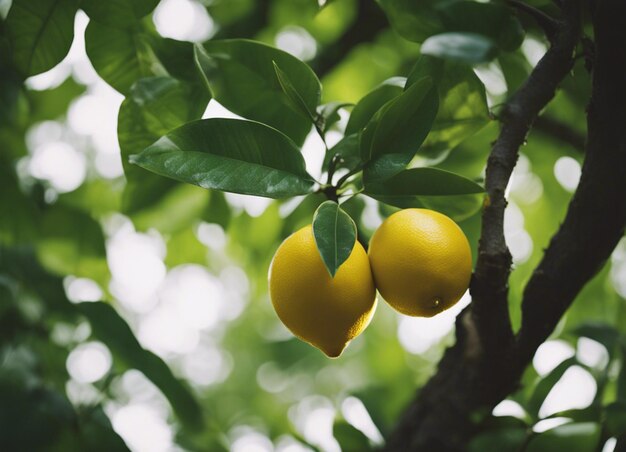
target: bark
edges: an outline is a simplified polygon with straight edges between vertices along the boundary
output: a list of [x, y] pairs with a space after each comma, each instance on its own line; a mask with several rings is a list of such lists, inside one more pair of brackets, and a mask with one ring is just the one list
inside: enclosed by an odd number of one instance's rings
[[626, 3], [621, 0], [597, 0], [593, 12], [596, 44], [592, 96], [588, 113], [588, 137], [581, 181], [571, 201], [564, 221], [554, 237], [525, 289], [522, 306], [522, 327], [516, 336], [511, 330], [508, 312], [508, 280], [511, 260], [503, 235], [504, 192], [517, 158], [519, 149], [538, 114], [551, 99], [558, 84], [572, 67], [574, 49], [580, 38], [578, 0], [563, 1], [563, 17], [553, 44], [522, 87], [507, 104], [502, 129], [488, 160], [486, 177], [487, 201], [485, 205], [477, 266], [471, 284], [472, 304], [456, 319], [457, 342], [445, 354], [434, 377], [425, 385], [403, 415], [396, 429], [389, 437], [386, 449], [392, 451], [461, 451], [477, 428], [476, 420], [490, 413], [496, 404], [517, 388], [520, 376], [539, 346], [551, 333], [580, 290], [602, 266], [623, 234], [626, 221], [626, 137], [622, 130], [626, 121], [626, 46]]

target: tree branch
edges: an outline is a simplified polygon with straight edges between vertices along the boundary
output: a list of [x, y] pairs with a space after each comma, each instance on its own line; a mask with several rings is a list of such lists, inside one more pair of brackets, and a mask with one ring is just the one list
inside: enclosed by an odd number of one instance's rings
[[519, 10], [524, 12], [532, 17], [543, 30], [546, 36], [552, 44], [558, 32], [558, 22], [544, 12], [528, 4], [521, 0], [506, 0], [506, 3]]
[[592, 98], [588, 111], [588, 139], [587, 152], [578, 189], [574, 195], [563, 223], [554, 237], [525, 289], [522, 308], [522, 324], [518, 339], [518, 349], [523, 362], [529, 361], [536, 349], [550, 334], [579, 291], [601, 268], [623, 234], [626, 221], [626, 137], [623, 130], [626, 120], [626, 48], [616, 43], [626, 42], [626, 3], [620, 0], [598, 0], [593, 16], [596, 45], [596, 57], [593, 72]]
[[518, 152], [538, 114], [554, 96], [557, 86], [572, 68], [574, 49], [580, 37], [579, 10], [576, 0], [569, 0], [564, 8], [564, 17], [554, 42], [523, 85], [510, 99], [505, 106], [502, 114], [503, 124], [499, 137], [493, 147], [487, 163], [485, 186], [487, 193], [487, 199], [482, 217], [482, 228], [476, 267], [471, 287], [472, 301], [472, 316], [476, 325], [484, 347], [494, 346], [500, 348], [513, 339], [508, 312], [508, 280], [510, 272], [511, 257], [504, 238], [504, 213], [507, 203], [504, 196], [510, 177], [518, 157]]
[[520, 90], [511, 97], [504, 109], [503, 124], [499, 137], [493, 147], [487, 164], [486, 183], [487, 196], [482, 218], [482, 227], [477, 266], [470, 286], [473, 302], [456, 320], [457, 341], [453, 347], [447, 350], [435, 376], [426, 384], [404, 414], [395, 430], [389, 438], [385, 448], [390, 451], [458, 451], [465, 450], [467, 440], [476, 429], [471, 417], [482, 412], [488, 413], [501, 399], [514, 390], [523, 368], [513, 355], [515, 344], [508, 313], [508, 281], [511, 259], [504, 237], [503, 227], [506, 204], [504, 193], [517, 159], [519, 149], [538, 114], [553, 97], [557, 86], [572, 68], [574, 50], [579, 37], [579, 0], [569, 0], [564, 3], [563, 19], [554, 42]]

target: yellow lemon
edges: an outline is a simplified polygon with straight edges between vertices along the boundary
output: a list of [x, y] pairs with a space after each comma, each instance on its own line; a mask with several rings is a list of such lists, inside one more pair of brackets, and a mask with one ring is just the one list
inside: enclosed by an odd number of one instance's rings
[[470, 247], [466, 237], [458, 225], [448, 217], [435, 211], [424, 209], [406, 209], [395, 213], [385, 220], [372, 237], [369, 247], [369, 257], [376, 285], [382, 297], [396, 310], [406, 315], [430, 317], [454, 305], [462, 296], [469, 286], [472, 270], [472, 260]]
[[342, 264], [333, 279], [329, 274], [317, 249], [311, 225], [301, 229], [285, 239], [274, 255], [269, 272], [269, 292], [272, 303], [280, 319], [294, 335], [318, 348], [330, 357], [338, 357], [350, 341], [362, 332], [368, 326], [376, 306], [376, 292], [367, 255], [360, 243], [356, 242], [349, 258]]

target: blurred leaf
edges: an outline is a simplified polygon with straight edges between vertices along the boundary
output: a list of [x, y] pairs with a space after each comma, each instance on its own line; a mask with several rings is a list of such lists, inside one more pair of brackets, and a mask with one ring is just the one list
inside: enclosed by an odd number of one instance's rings
[[524, 452], [551, 452], [558, 451], [579, 452], [588, 452], [596, 450], [600, 437], [601, 432], [600, 427], [597, 423], [571, 423], [562, 425], [534, 436], [529, 442]]
[[561, 378], [566, 371], [573, 365], [577, 363], [576, 358], [572, 357], [562, 362], [547, 375], [540, 380], [536, 385], [530, 398], [526, 406], [529, 413], [536, 418], [543, 403], [554, 386]]
[[140, 152], [168, 132], [191, 120], [200, 118], [209, 100], [206, 91], [200, 91], [191, 84], [169, 77], [151, 77], [138, 80], [132, 87], [129, 95], [120, 108], [118, 119], [118, 136], [127, 183], [124, 194], [123, 205], [124, 212], [133, 213], [154, 205], [167, 193], [175, 187], [176, 183], [150, 173], [128, 162], [128, 157], [132, 154]]
[[341, 447], [342, 452], [364, 452], [373, 450], [367, 437], [359, 430], [347, 422], [342, 420], [336, 420], [333, 426], [333, 435]]
[[598, 322], [587, 322], [579, 325], [573, 329], [572, 333], [580, 337], [586, 337], [598, 342], [603, 345], [611, 355], [616, 351], [616, 346], [620, 340], [620, 332], [615, 328], [609, 324]]
[[169, 133], [139, 154], [130, 157], [134, 163], [162, 175], [206, 188], [276, 198], [301, 195], [310, 192], [314, 182], [306, 172], [304, 160], [295, 144], [285, 136], [276, 130], [256, 122], [217, 118], [191, 122]]
[[423, 42], [421, 49], [422, 54], [426, 55], [430, 55], [453, 61], [470, 64], [474, 64], [488, 62], [496, 56], [497, 50], [494, 43], [489, 38], [475, 33], [459, 32], [449, 32], [432, 36]]
[[511, 9], [503, 4], [493, 3], [481, 3], [473, 1], [455, 1], [438, 5], [437, 9], [446, 31], [465, 32], [479, 34], [489, 38], [498, 46], [507, 51], [513, 51], [520, 46], [524, 38], [524, 30], [519, 21], [513, 14]]
[[108, 270], [103, 232], [98, 222], [82, 211], [65, 206], [57, 204], [44, 212], [41, 227], [41, 236], [37, 243], [37, 254], [43, 265], [50, 270], [61, 275], [73, 275], [92, 278], [102, 284], [108, 282]]
[[122, 28], [133, 25], [137, 21], [151, 12], [158, 4], [160, 0], [135, 0], [131, 1], [123, 0], [109, 0], [105, 1], [97, 0], [82, 0], [81, 8], [86, 12], [90, 19], [101, 23], [111, 27]]
[[307, 65], [288, 53], [257, 42], [245, 40], [225, 40], [223, 41], [208, 41], [204, 45], [195, 47], [197, 64], [217, 101], [230, 110], [246, 118], [258, 121], [278, 129], [292, 139], [296, 144], [301, 145], [311, 128], [311, 120], [299, 109], [295, 108], [289, 98], [283, 91], [274, 71], [274, 62], [286, 75], [310, 112], [315, 112], [320, 99], [321, 87], [316, 75]]
[[150, 46], [147, 34], [138, 27], [126, 29], [120, 29], [108, 26], [92, 20], [87, 27], [85, 34], [85, 44], [88, 57], [99, 76], [111, 86], [124, 95], [128, 94], [132, 85], [140, 78], [158, 75], [163, 76], [168, 75], [166, 71]]
[[315, 241], [323, 261], [332, 278], [333, 278], [340, 267], [349, 257], [354, 247], [356, 239], [356, 225], [350, 216], [334, 201], [326, 201], [319, 206], [315, 213], [312, 224]]
[[438, 96], [431, 79], [425, 78], [416, 82], [403, 93], [377, 112], [363, 131], [361, 137], [361, 157], [364, 162], [369, 162], [366, 168], [366, 175], [370, 180], [387, 178], [405, 167], [410, 161], [426, 137], [431, 128], [438, 109]]
[[12, 47], [15, 64], [24, 76], [30, 76], [47, 71], [59, 63], [69, 51], [74, 35], [74, 18], [79, 6], [80, 0], [13, 0], [6, 22], [10, 42]]
[[0, 202], [0, 245], [8, 245], [32, 243], [36, 238], [38, 233], [39, 217], [39, 211], [37, 205], [19, 188], [17, 177], [12, 166], [0, 159], [0, 193], [2, 193], [2, 202]]
[[[310, 110], [309, 105], [311, 102], [307, 103], [290, 80], [288, 75], [273, 61], [273, 63], [277, 78], [279, 82], [280, 86], [291, 102], [294, 109], [299, 110], [301, 113], [310, 118], [311, 122], [315, 123], [315, 117], [314, 110]], [[313, 100], [316, 102], [319, 101], [319, 97]], [[315, 104], [315, 108], [317, 108], [317, 104]]]
[[504, 450], [515, 451], [520, 450], [526, 440], [527, 432], [526, 428], [514, 427], [504, 428], [489, 430], [480, 433], [473, 438], [468, 447], [468, 452], [482, 452]]
[[116, 357], [126, 366], [139, 370], [158, 387], [171, 404], [174, 411], [184, 425], [194, 430], [202, 428], [204, 424], [202, 409], [188, 388], [174, 376], [165, 362], [155, 354], [142, 348], [127, 324], [110, 305], [100, 302], [82, 303], [77, 305], [80, 312], [87, 317], [92, 327], [92, 334], [108, 346]]
[[403, 92], [407, 79], [402, 77], [393, 77], [384, 82], [360, 100], [356, 105], [352, 111], [345, 131], [345, 135], [353, 134], [361, 131], [368, 123], [377, 111], [381, 109], [386, 103], [396, 98]]
[[610, 404], [605, 407], [605, 422], [607, 433], [611, 436], [618, 437], [626, 434], [626, 403], [623, 401]]
[[54, 120], [66, 114], [69, 106], [74, 99], [85, 92], [85, 86], [78, 84], [72, 77], [68, 77], [63, 83], [54, 88], [39, 91], [27, 90], [27, 96], [30, 104], [29, 117], [29, 121], [33, 123], [46, 120]]
[[443, 31], [441, 21], [434, 6], [443, 2], [440, 0], [425, 0], [421, 1], [407, 0], [377, 0], [380, 5], [384, 10], [394, 30], [406, 39], [417, 42], [422, 42], [427, 38], [432, 35]]
[[469, 66], [426, 55], [422, 55], [419, 59], [410, 74], [406, 83], [407, 89], [414, 83], [424, 77], [431, 77], [437, 88], [439, 95], [439, 108], [431, 130], [419, 151], [420, 155], [435, 157], [443, 152], [451, 150], [480, 129], [489, 121], [489, 113], [484, 86]]
[[521, 51], [506, 53], [501, 53], [498, 57], [498, 61], [507, 85], [509, 95], [518, 89], [526, 80], [532, 69], [531, 65]]

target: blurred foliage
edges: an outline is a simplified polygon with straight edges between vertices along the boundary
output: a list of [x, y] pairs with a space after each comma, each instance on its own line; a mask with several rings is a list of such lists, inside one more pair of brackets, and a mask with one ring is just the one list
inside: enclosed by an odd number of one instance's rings
[[[119, 145], [124, 175], [110, 176], [97, 169], [98, 147], [91, 136], [72, 129], [69, 111], [97, 89], [64, 59], [74, 36], [74, 18], [80, 3], [73, 0], [0, 0], [0, 450], [117, 451], [129, 447], [113, 429], [109, 416], [133, 396], [119, 389], [132, 368], [139, 371], [161, 392], [177, 445], [187, 450], [229, 450], [244, 426], [277, 442], [285, 437], [312, 450], [326, 450], [306, 426], [307, 416], [318, 409], [333, 417], [332, 435], [345, 452], [376, 448], [376, 438], [341, 409], [348, 396], [360, 400], [382, 436], [388, 433], [417, 388], [426, 382], [453, 336], [452, 332], [417, 354], [398, 333], [403, 320], [382, 301], [368, 330], [337, 360], [328, 361], [321, 353], [289, 335], [276, 318], [267, 295], [267, 273], [272, 254], [283, 239], [310, 221], [324, 198], [319, 192], [288, 200], [257, 201], [183, 184], [129, 164], [128, 159], [177, 127], [202, 117], [211, 96], [244, 118], [268, 122], [301, 145], [311, 125], [297, 102], [327, 115], [321, 130], [332, 145], [348, 127], [346, 137], [328, 151], [309, 147], [304, 157], [329, 164], [334, 153], [341, 153], [343, 174], [361, 162], [361, 130], [378, 121], [376, 113], [408, 92], [403, 89], [428, 76], [440, 105], [435, 116], [417, 110], [415, 120], [431, 131], [420, 148], [407, 151], [412, 168], [396, 175], [456, 173], [455, 178], [416, 181], [437, 193], [422, 192], [399, 205], [423, 205], [454, 215], [469, 238], [475, 258], [479, 234], [481, 196], [464, 191], [441, 196], [440, 190], [480, 185], [489, 149], [498, 132], [497, 116], [501, 105], [525, 80], [537, 56], [527, 49], [545, 44], [537, 25], [501, 2], [378, 0], [375, 12], [392, 25], [366, 35], [376, 18], [363, 16], [366, 0], [333, 0], [322, 7], [314, 0], [216, 0], [200, 2], [214, 21], [214, 39], [253, 38], [265, 44], [229, 44], [257, 49], [239, 54], [212, 39], [199, 46], [159, 36], [150, 14], [159, 1], [83, 1], [81, 7], [90, 19], [85, 35], [87, 57], [100, 78], [123, 96], [116, 136], [107, 146]], [[481, 414], [476, 420], [479, 431], [469, 450], [596, 451], [610, 438], [626, 434], [626, 312], [623, 307], [624, 267], [617, 256], [585, 287], [553, 336], [576, 347], [580, 337], [590, 339], [606, 348], [609, 362], [595, 367], [574, 355], [541, 377], [529, 367], [518, 392], [510, 396], [525, 411], [519, 418]], [[162, 262], [169, 273], [195, 265], [207, 271], [222, 287], [220, 304], [234, 310], [209, 331], [202, 331], [199, 346], [211, 351], [197, 356], [150, 348], [139, 331], [150, 312], [134, 312], [116, 289], [110, 246], [127, 219], [140, 237], [164, 244]], [[582, 163], [582, 153], [550, 131], [541, 128], [531, 132], [510, 186], [507, 239], [514, 250], [514, 269], [510, 282], [510, 305], [514, 326], [519, 327], [522, 290], [563, 216], [572, 192], [561, 183], [557, 163], [566, 158]], [[597, 383], [597, 393], [591, 406], [549, 416], [567, 418], [567, 423], [540, 432], [540, 406], [570, 366], [585, 368]], [[81, 186], [66, 192], [32, 169], [41, 145], [49, 141], [69, 143], [85, 157], [87, 172]], [[590, 77], [581, 58], [542, 117], [562, 122], [575, 134], [584, 136]], [[103, 342], [111, 352], [114, 365], [96, 382], [78, 383], [69, 373], [68, 355], [91, 338]], [[359, 194], [342, 202], [342, 209], [357, 223], [358, 239], [366, 243], [380, 220], [397, 209]], [[302, 48], [312, 43], [313, 52], [298, 54], [315, 68], [329, 58], [337, 63], [316, 75], [299, 60], [273, 48], [286, 36]], [[77, 303], [68, 289], [77, 277], [94, 281], [103, 293], [98, 303]], [[60, 64], [63, 77], [43, 90], [30, 77]], [[207, 383], [191, 377], [185, 360], [202, 365], [203, 376], [223, 372]], [[259, 60], [267, 53], [287, 78], [281, 82]], [[63, 131], [37, 142], [37, 131], [46, 125]], [[557, 13], [550, 1], [529, 2], [549, 14]], [[358, 176], [348, 186], [355, 192], [364, 187]], [[458, 36], [463, 47], [450, 46], [449, 33]], [[393, 132], [378, 141], [404, 138]], [[76, 396], [76, 384], [87, 396]], [[58, 159], [47, 165], [67, 165]]]

